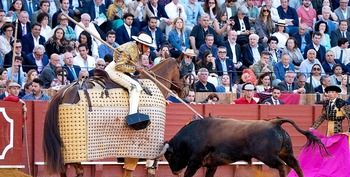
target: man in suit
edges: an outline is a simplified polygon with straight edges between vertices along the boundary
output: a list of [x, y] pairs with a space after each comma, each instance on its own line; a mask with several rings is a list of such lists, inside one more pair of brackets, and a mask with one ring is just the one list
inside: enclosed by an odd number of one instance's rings
[[228, 20], [231, 17], [236, 15], [237, 13], [237, 9], [236, 2], [238, 1], [234, 0], [225, 0], [225, 4], [224, 2], [221, 6], [221, 10], [224, 12], [226, 12]]
[[118, 28], [116, 32], [117, 36], [117, 42], [120, 46], [121, 45], [125, 43], [133, 40], [132, 36], [137, 36], [138, 32], [139, 32], [138, 29], [132, 26], [134, 17], [134, 15], [130, 13], [125, 13], [123, 17], [124, 23], [121, 27]]
[[324, 70], [326, 74], [331, 74], [329, 75], [333, 74], [333, 67], [337, 64], [339, 64], [344, 72], [349, 72], [348, 66], [347, 68], [339, 59], [335, 59], [335, 55], [333, 51], [332, 50], [328, 50], [330, 51], [327, 51], [326, 56], [326, 61], [322, 63], [322, 67]]
[[301, 23], [299, 26], [299, 28], [298, 32], [297, 32], [292, 35], [297, 41], [298, 47], [301, 51], [303, 54], [304, 52], [304, 48], [305, 50], [306, 45], [311, 43], [311, 37], [309, 33], [306, 33], [307, 29], [307, 26], [306, 25]]
[[106, 65], [105, 61], [103, 61], [105, 60], [100, 58], [98, 59], [97, 59], [95, 64], [95, 68], [92, 68], [94, 69], [88, 71], [90, 77], [93, 76], [94, 76], [94, 70], [97, 69], [104, 70], [104, 69]]
[[36, 23], [32, 25], [31, 32], [22, 37], [22, 44], [23, 44], [22, 48], [25, 53], [31, 53], [36, 45], [41, 44], [41, 45], [45, 45], [45, 39], [44, 37], [40, 35], [41, 25], [38, 23]]
[[[60, 0], [60, 7], [61, 7], [58, 11], [53, 14], [52, 19], [52, 26], [51, 26], [53, 30], [59, 23], [58, 20], [58, 15], [63, 12], [67, 14], [68, 14], [68, 16], [74, 19], [74, 11], [71, 9], [69, 9], [70, 3], [69, 5], [69, 0]], [[74, 29], [75, 28], [75, 24], [73, 22], [69, 21], [68, 24], [70, 26]]]
[[[24, 58], [25, 60], [25, 54], [22, 50], [22, 44], [21, 40], [17, 39], [15, 44], [13, 40], [11, 43], [11, 47], [12, 49], [14, 44], [15, 46], [15, 56], [20, 56]], [[13, 50], [11, 50], [11, 51], [6, 54], [5, 53], [4, 62], [4, 68], [7, 68], [12, 66]], [[24, 65], [24, 62], [23, 63]]]
[[307, 58], [307, 54], [308, 50], [313, 49], [316, 51], [316, 57], [320, 62], [321, 63], [325, 61], [325, 58], [326, 50], [325, 46], [321, 45], [320, 42], [322, 35], [320, 32], [314, 32], [312, 36], [312, 43], [311, 43], [305, 47], [304, 53], [303, 56], [305, 58]]
[[[78, 23], [81, 25], [82, 25], [92, 33], [96, 36], [102, 39], [105, 39], [105, 35], [103, 38], [102, 35], [98, 32], [100, 32], [97, 28], [99, 27], [91, 22], [91, 18], [89, 14], [85, 13], [84, 12], [81, 16], [81, 22]], [[74, 30], [75, 30], [76, 36], [78, 37], [82, 31], [85, 31], [82, 28], [77, 25]], [[96, 37], [92, 36], [91, 36], [93, 40], [94, 44], [95, 42], [97, 46], [98, 46], [102, 43], [98, 40], [94, 38]]]
[[161, 47], [162, 46], [166, 44], [165, 38], [163, 35], [162, 30], [158, 27], [157, 26], [157, 18], [155, 17], [150, 17], [148, 21], [148, 26], [145, 27], [141, 30], [147, 33], [148, 35], [152, 37], [153, 41], [154, 45], [155, 43], [156, 48], [150, 47], [151, 57], [152, 61], [157, 57], [160, 55], [158, 53]]
[[297, 93], [298, 91], [298, 86], [296, 82], [294, 82], [295, 74], [295, 72], [293, 71], [286, 71], [285, 76], [285, 77], [284, 81], [283, 81], [279, 83], [278, 84], [278, 85], [281, 89], [282, 92]]
[[237, 78], [237, 74], [233, 61], [227, 58], [227, 51], [226, 47], [222, 46], [221, 45], [218, 49], [218, 57], [215, 61], [215, 64], [217, 69], [217, 73], [219, 77], [218, 79], [221, 80], [222, 75], [225, 74], [229, 74], [232, 79], [231, 83], [235, 83], [235, 82]]
[[296, 82], [298, 87], [297, 92], [298, 93], [302, 94], [306, 94], [313, 93], [314, 92], [313, 88], [310, 84], [306, 82], [306, 75], [303, 73], [298, 73], [297, 76], [297, 80]]
[[347, 31], [348, 27], [348, 21], [346, 20], [341, 20], [339, 23], [339, 28], [333, 31], [332, 30], [331, 37], [331, 46], [333, 47], [337, 46], [338, 40], [342, 37], [347, 38], [349, 42], [350, 40], [350, 32]]
[[28, 53], [24, 59], [23, 65], [23, 69], [26, 73], [27, 72], [31, 69], [34, 69], [40, 74], [45, 66], [49, 63], [49, 61], [48, 57], [45, 53], [45, 49], [43, 45], [39, 45], [35, 47], [34, 46], [33, 52]]
[[64, 67], [67, 71], [67, 80], [71, 81], [69, 82], [71, 83], [78, 78], [78, 75], [81, 69], [81, 67], [77, 65], [73, 65], [73, 55], [69, 52], [65, 52], [63, 56], [64, 66]]
[[258, 44], [259, 36], [256, 34], [251, 34], [249, 37], [249, 43], [242, 46], [242, 57], [243, 65], [248, 68], [260, 59], [260, 55], [264, 49], [262, 45]]
[[283, 105], [284, 103], [281, 99], [280, 101], [281, 92], [281, 88], [279, 86], [275, 86], [274, 88], [273, 86], [272, 92], [272, 96], [269, 98], [263, 101], [265, 102], [262, 103], [269, 105]]
[[[24, 11], [21, 11], [18, 18], [19, 21], [17, 31], [17, 39], [22, 39], [22, 37], [28, 33], [30, 33], [31, 25], [29, 21], [29, 16], [28, 12]], [[13, 25], [16, 26], [16, 24], [17, 23], [13, 22]], [[15, 32], [12, 33], [15, 34]]]
[[[93, 21], [94, 20], [98, 17], [98, 15], [102, 13], [103, 14], [107, 17], [106, 13], [107, 9], [105, 4], [102, 3], [102, 0], [90, 0], [92, 1], [88, 1], [84, 4], [83, 13], [88, 13]], [[98, 11], [97, 9], [96, 7], [98, 7]]]
[[49, 63], [45, 66], [41, 74], [40, 73], [40, 78], [42, 79], [44, 83], [43, 87], [44, 89], [48, 89], [49, 88], [51, 83], [56, 76], [57, 66], [58, 66], [60, 61], [60, 57], [59, 55], [54, 53], [54, 54], [51, 55]]
[[12, 0], [7, 0], [6, 2], [2, 1], [0, 1], [0, 8], [3, 9], [7, 14], [9, 12], [9, 8], [10, 8], [12, 4]]
[[149, 8], [148, 9], [147, 0], [135, 0], [137, 1], [133, 1], [128, 4], [128, 12], [134, 15], [134, 26], [138, 28], [138, 30], [140, 30], [144, 27], [147, 26], [147, 18], [151, 17], [153, 15]]
[[318, 93], [324, 93], [325, 88], [331, 85], [331, 83], [330, 76], [328, 75], [323, 75], [322, 77], [321, 75], [320, 81], [321, 85], [319, 85], [319, 86], [315, 88], [315, 92]]
[[294, 63], [290, 62], [290, 57], [288, 53], [283, 53], [282, 52], [281, 61], [277, 62], [273, 68], [274, 72], [276, 76], [276, 79], [283, 80], [285, 80], [285, 75], [286, 71], [295, 71]]
[[242, 75], [241, 74], [246, 67], [242, 64], [241, 47], [240, 45], [236, 43], [237, 37], [237, 32], [234, 30], [232, 30], [228, 32], [228, 39], [225, 43], [225, 44], [227, 51], [227, 55], [230, 60], [232, 60], [235, 66], [235, 69], [238, 71], [238, 75]]
[[29, 15], [29, 19], [33, 19], [32, 18], [33, 13], [39, 9], [39, 1], [37, 0], [22, 0], [22, 4], [23, 4], [24, 11], [27, 11]]
[[[337, 16], [338, 17], [338, 21], [345, 20], [349, 19], [350, 17], [350, 7], [348, 6], [349, 0], [338, 0], [340, 1], [340, 5], [336, 10], [335, 8], [334, 12]], [[345, 17], [343, 12], [347, 12], [345, 13], [346, 15]]]
[[[45, 13], [49, 14], [50, 2], [47, 0], [41, 0], [40, 3], [40, 9], [34, 12], [31, 19], [31, 23], [33, 24], [37, 22], [37, 18], [40, 13]], [[52, 22], [51, 21], [53, 20], [49, 19], [49, 21], [48, 25], [51, 26]]]
[[159, 27], [163, 30], [165, 30], [165, 26], [167, 25], [171, 25], [171, 20], [170, 22], [169, 17], [165, 11], [165, 9], [164, 5], [158, 3], [158, 0], [150, 0], [148, 3], [148, 7], [151, 12], [152, 12], [152, 16], [157, 18], [158, 21], [159, 19]]

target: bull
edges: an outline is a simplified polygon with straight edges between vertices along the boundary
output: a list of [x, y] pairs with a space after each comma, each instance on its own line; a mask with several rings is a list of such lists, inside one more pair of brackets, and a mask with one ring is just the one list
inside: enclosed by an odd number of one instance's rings
[[208, 118], [194, 121], [184, 127], [170, 140], [165, 143], [159, 158], [164, 154], [174, 175], [178, 175], [187, 166], [184, 177], [192, 177], [197, 171], [202, 166], [207, 168], [205, 177], [213, 177], [216, 171], [218, 166], [225, 165], [242, 160], [248, 162], [248, 164], [252, 164], [252, 158], [256, 158], [267, 165], [272, 168], [278, 169], [280, 177], [285, 177], [284, 165], [287, 165], [295, 170], [299, 177], [304, 177], [299, 164], [293, 153], [292, 144], [289, 134], [280, 126], [287, 122], [293, 125], [296, 130], [307, 137], [307, 147], [317, 145], [322, 150], [323, 154], [329, 155], [325, 147], [321, 141], [310, 132], [302, 130], [291, 120], [282, 118], [278, 118], [269, 120], [251, 121], [246, 121], [230, 119], [216, 118]]

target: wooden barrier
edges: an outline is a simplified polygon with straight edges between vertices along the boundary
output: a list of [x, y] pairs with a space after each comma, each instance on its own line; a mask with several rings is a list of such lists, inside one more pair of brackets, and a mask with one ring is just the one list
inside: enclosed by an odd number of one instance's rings
[[[200, 105], [192, 105], [193, 108], [204, 116], [210, 116], [208, 115], [245, 120], [260, 120], [273, 118], [277, 116], [289, 118], [295, 121], [302, 129], [307, 130], [318, 117], [322, 108], [320, 105], [315, 106], [309, 105], [282, 105], [278, 106], [258, 105], [238, 105], [226, 104], [214, 105], [202, 104]], [[42, 142], [44, 118], [48, 104], [46, 101], [27, 101], [28, 113], [28, 126], [29, 132], [27, 132], [29, 143], [30, 160], [32, 175], [42, 177], [48, 177], [44, 170], [43, 154], [42, 149]], [[194, 114], [182, 104], [173, 104], [167, 106], [166, 123], [165, 136], [164, 140], [169, 140], [185, 125], [191, 120]], [[116, 162], [116, 159], [102, 159], [98, 161], [83, 162], [85, 176], [98, 177], [110, 176], [112, 174], [117, 177], [122, 177], [122, 163]], [[217, 172], [217, 176], [233, 176], [238, 177], [249, 176], [251, 168], [240, 162], [235, 164], [219, 167]], [[295, 156], [298, 156], [302, 147], [306, 143], [306, 138], [295, 130], [290, 124], [283, 125], [291, 137]], [[19, 159], [21, 165], [26, 167], [23, 171], [28, 173], [27, 158], [23, 144], [21, 149], [16, 151], [12, 150], [11, 160]], [[173, 176], [165, 160], [161, 161], [157, 172], [160, 177], [171, 177]], [[0, 107], [3, 107], [16, 116], [20, 110], [20, 106], [13, 103], [3, 102], [0, 101]], [[257, 170], [264, 172], [268, 172], [268, 176], [277, 177], [277, 170], [270, 169], [260, 163], [256, 162], [255, 165]], [[135, 177], [142, 177], [146, 176], [143, 163], [139, 164], [135, 172]], [[68, 166], [68, 176], [74, 176], [75, 172], [74, 167]], [[195, 176], [198, 177], [204, 176], [205, 171], [202, 167]], [[323, 133], [327, 130], [325, 122], [318, 130]], [[19, 138], [18, 144], [21, 148], [21, 134], [17, 133], [16, 137]]]

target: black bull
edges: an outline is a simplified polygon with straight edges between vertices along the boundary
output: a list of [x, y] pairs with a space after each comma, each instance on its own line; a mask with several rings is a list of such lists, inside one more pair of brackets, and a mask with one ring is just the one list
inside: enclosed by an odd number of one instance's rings
[[307, 137], [307, 142], [304, 146], [310, 146], [317, 144], [324, 154], [329, 155], [321, 141], [310, 132], [301, 130], [292, 120], [279, 118], [269, 120], [253, 121], [246, 121], [230, 119], [212, 118], [197, 120], [182, 128], [172, 139], [165, 143], [164, 147], [162, 152], [167, 160], [172, 171], [176, 175], [187, 166], [184, 177], [192, 177], [201, 166], [207, 167], [206, 177], [213, 177], [218, 166], [225, 165], [241, 160], [245, 161], [251, 164], [251, 159], [255, 158], [261, 161], [270, 167], [278, 169], [280, 177], [286, 176], [284, 169], [285, 164], [294, 169], [297, 173], [299, 177], [304, 177], [299, 164], [293, 154], [292, 143], [289, 134], [280, 126], [286, 122], [292, 124], [296, 130]]

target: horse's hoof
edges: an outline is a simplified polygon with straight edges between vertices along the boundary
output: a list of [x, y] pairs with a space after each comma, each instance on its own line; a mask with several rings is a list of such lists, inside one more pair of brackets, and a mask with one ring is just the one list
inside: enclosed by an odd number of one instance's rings
[[148, 168], [147, 171], [147, 177], [155, 177], [155, 169], [151, 168]]

